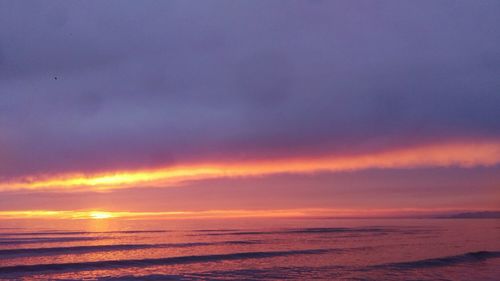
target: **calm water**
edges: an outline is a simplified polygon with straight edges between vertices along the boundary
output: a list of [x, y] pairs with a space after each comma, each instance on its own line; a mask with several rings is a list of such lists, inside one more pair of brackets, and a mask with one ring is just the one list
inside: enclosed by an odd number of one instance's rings
[[75, 279], [108, 280], [276, 280], [283, 279], [318, 280], [500, 280], [500, 220], [491, 219], [473, 220], [416, 219], [412, 220], [321, 220], [268, 219], [264, 220], [186, 221], [57, 221], [33, 222], [0, 221], [0, 279], [17, 280], [71, 280]]

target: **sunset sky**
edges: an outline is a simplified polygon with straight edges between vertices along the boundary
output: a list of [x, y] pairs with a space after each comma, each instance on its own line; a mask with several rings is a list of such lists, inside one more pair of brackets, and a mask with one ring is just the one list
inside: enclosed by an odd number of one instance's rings
[[228, 1], [0, 1], [0, 218], [164, 218], [330, 216], [378, 216], [429, 215], [468, 211], [500, 210], [500, 1], [369, 1], [276, 0]]

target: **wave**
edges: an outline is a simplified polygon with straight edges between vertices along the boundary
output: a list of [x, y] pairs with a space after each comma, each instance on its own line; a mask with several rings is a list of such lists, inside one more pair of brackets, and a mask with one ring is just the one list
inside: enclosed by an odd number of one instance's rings
[[194, 230], [191, 232], [227, 232], [232, 231], [230, 232], [238, 231], [238, 229], [197, 229], [199, 230]]
[[206, 231], [206, 233], [200, 234], [192, 234], [195, 236], [203, 235], [206, 236], [216, 236], [239, 235], [262, 235], [285, 234], [309, 234], [332, 233], [383, 233], [394, 232], [395, 230], [388, 229], [384, 228], [379, 228], [371, 227], [369, 228], [309, 228], [295, 229], [291, 229], [272, 231], [223, 231], [219, 232], [213, 231]]
[[388, 232], [389, 230], [385, 228], [305, 228], [303, 229], [298, 229], [287, 231], [290, 233], [326, 233], [351, 232]]
[[413, 269], [433, 267], [438, 267], [447, 266], [464, 263], [477, 262], [495, 258], [500, 258], [500, 251], [480, 251], [476, 252], [470, 252], [463, 254], [459, 255], [436, 258], [407, 262], [401, 262], [385, 264], [374, 266], [378, 268], [382, 267], [386, 268], [409, 269]]
[[[152, 280], [150, 281], [169, 280], [180, 280], [184, 281], [199, 280], [337, 280], [341, 271], [345, 269], [345, 267], [337, 266], [331, 267], [283, 267], [255, 268], [228, 270], [217, 270], [200, 272], [184, 273], [182, 275], [162, 274], [155, 274], [135, 276], [133, 275], [111, 276], [101, 277], [96, 280], [101, 281], [116, 281], [120, 280], [135, 281]], [[322, 278], [318, 278], [318, 273], [322, 273]]]
[[32, 265], [18, 265], [14, 266], [0, 267], [0, 274], [22, 273], [44, 271], [78, 271], [99, 269], [133, 267], [143, 267], [159, 265], [169, 265], [194, 263], [211, 262], [233, 260], [256, 259], [277, 257], [284, 256], [305, 255], [324, 254], [334, 250], [322, 249], [311, 249], [307, 250], [274, 251], [258, 252], [244, 252], [225, 254], [201, 255], [185, 256], [149, 259], [121, 260], [98, 261], [94, 262], [66, 263], [40, 264]]
[[116, 280], [123, 281], [159, 281], [183, 281], [202, 280], [206, 280], [204, 279], [198, 278], [185, 275], [159, 274], [153, 274], [151, 275], [142, 275], [140, 276], [128, 275], [113, 277], [99, 277], [95, 280], [102, 281], [112, 281]]
[[113, 251], [136, 250], [154, 248], [176, 248], [193, 247], [217, 245], [228, 245], [257, 244], [262, 242], [255, 240], [243, 240], [241, 241], [232, 241], [210, 242], [175, 243], [153, 244], [126, 244], [104, 245], [73, 246], [67, 247], [55, 247], [33, 248], [9, 249], [0, 249], [0, 256], [23, 255], [33, 256], [46, 255], [67, 254], [100, 252]]
[[0, 245], [4, 244], [9, 245], [31, 244], [44, 243], [57, 243], [68, 242], [89, 241], [109, 239], [114, 239], [111, 237], [55, 237], [53, 238], [18, 238], [0, 239]]

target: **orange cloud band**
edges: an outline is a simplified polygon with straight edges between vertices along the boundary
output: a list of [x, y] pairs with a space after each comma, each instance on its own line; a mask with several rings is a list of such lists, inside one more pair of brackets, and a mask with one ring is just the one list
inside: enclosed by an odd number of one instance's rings
[[164, 186], [173, 185], [192, 180], [200, 180], [213, 178], [263, 176], [281, 173], [297, 173], [334, 172], [349, 171], [376, 168], [386, 169], [395, 168], [442, 167], [454, 166], [459, 167], [489, 166], [500, 164], [500, 142], [479, 142], [475, 143], [453, 143], [421, 146], [397, 150], [350, 156], [328, 156], [312, 158], [286, 158], [237, 163], [213, 163], [197, 164], [186, 166], [164, 167], [149, 170], [121, 171], [90, 175], [78, 174], [66, 174], [48, 177], [41, 176], [0, 182], [0, 191], [10, 190], [27, 189], [35, 190], [39, 189], [88, 190], [104, 190], [133, 187], [138, 185], [147, 186]]

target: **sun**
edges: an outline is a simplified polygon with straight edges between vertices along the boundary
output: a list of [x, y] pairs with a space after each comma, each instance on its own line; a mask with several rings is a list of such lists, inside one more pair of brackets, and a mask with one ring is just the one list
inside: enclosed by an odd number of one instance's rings
[[112, 218], [113, 216], [112, 214], [108, 212], [93, 211], [89, 213], [89, 217], [93, 219], [105, 219]]

